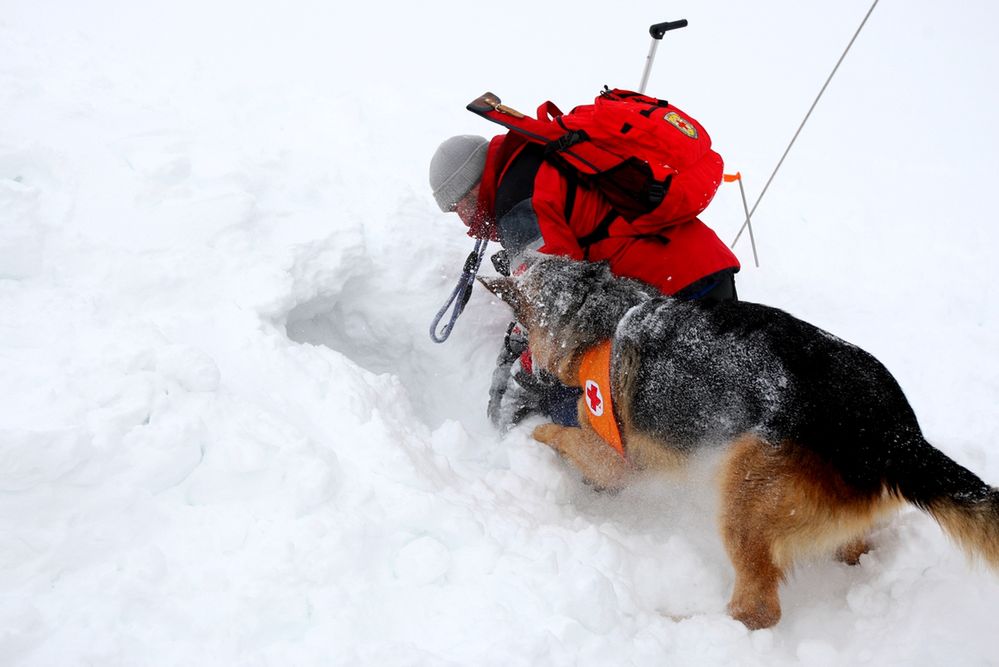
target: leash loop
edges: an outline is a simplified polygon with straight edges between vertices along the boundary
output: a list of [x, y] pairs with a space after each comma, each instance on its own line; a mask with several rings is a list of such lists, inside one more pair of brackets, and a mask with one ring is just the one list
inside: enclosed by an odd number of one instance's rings
[[[461, 275], [449, 298], [434, 317], [429, 330], [431, 340], [436, 343], [444, 343], [449, 337], [454, 325], [470, 298], [475, 278], [480, 266], [488, 244], [487, 239], [477, 239], [474, 248], [466, 258]], [[439, 326], [446, 313], [453, 305], [453, 309], [448, 322], [438, 331]]]

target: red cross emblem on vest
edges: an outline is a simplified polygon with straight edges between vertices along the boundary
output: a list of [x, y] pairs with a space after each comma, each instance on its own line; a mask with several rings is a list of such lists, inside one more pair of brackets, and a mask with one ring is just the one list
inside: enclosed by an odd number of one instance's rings
[[[621, 455], [625, 456], [624, 443], [614, 412], [610, 372], [611, 368], [611, 341], [607, 340], [586, 351], [581, 359], [578, 374], [579, 386], [583, 387], [583, 399], [588, 411], [587, 420], [594, 431]], [[602, 387], [608, 389], [605, 397]]]
[[604, 411], [604, 400], [599, 385], [595, 382], [591, 380], [587, 380], [585, 390], [586, 400], [587, 406], [591, 413], [598, 417], [602, 415]]

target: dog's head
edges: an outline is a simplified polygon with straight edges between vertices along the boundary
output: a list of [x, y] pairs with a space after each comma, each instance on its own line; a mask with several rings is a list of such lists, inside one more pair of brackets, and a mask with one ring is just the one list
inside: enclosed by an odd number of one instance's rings
[[613, 277], [606, 263], [581, 262], [565, 258], [539, 255], [523, 274], [513, 278], [481, 279], [482, 285], [513, 308], [516, 317], [528, 330], [529, 343], [536, 364], [567, 382], [571, 379], [573, 364], [581, 353], [614, 335], [618, 323], [629, 308], [657, 294], [656, 289], [637, 281]]

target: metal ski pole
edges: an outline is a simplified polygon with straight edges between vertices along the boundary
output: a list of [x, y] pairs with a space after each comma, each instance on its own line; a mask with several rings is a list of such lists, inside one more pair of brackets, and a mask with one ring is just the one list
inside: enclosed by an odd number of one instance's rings
[[746, 197], [741, 172], [737, 172], [733, 175], [724, 174], [722, 179], [726, 182], [738, 181], [739, 185], [740, 193], [745, 213], [753, 252], [754, 262], [757, 268], [760, 266], [757, 251], [753, 229], [751, 222], [751, 216]]
[[686, 27], [689, 22], [685, 19], [651, 25], [649, 30], [652, 40], [645, 67], [638, 92], [644, 94], [656, 53], [658, 45], [667, 31]]

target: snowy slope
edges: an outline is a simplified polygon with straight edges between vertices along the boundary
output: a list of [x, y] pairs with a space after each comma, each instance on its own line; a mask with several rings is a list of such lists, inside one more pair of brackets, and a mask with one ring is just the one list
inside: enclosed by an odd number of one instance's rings
[[[751, 633], [724, 614], [733, 576], [713, 526], [713, 500], [702, 482], [646, 484], [611, 498], [592, 493], [522, 427], [500, 439], [483, 417], [487, 381], [507, 313], [478, 290], [448, 344], [436, 347], [427, 338], [428, 321], [449, 291], [470, 245], [455, 219], [437, 212], [426, 186], [426, 167], [435, 145], [454, 132], [492, 133], [463, 104], [488, 88], [524, 110], [550, 97], [564, 108], [588, 100], [602, 84], [636, 86], [648, 47], [647, 24], [686, 16], [692, 25], [664, 41], [649, 89], [691, 111], [708, 127], [730, 170], [741, 170], [754, 197], [866, 9], [867, 3], [722, 2], [664, 9], [651, 2], [551, 4], [515, 3], [502, 12], [455, 1], [341, 6], [323, 2], [7, 2], [0, 14], [0, 664], [360, 664], [381, 665], [800, 664], [999, 665], [999, 577], [969, 565], [927, 516], [908, 510], [883, 527], [857, 569], [824, 560], [802, 566], [783, 588], [784, 620], [774, 629]], [[740, 242], [740, 296], [784, 308], [872, 351], [897, 375], [932, 443], [994, 484], [999, 483], [999, 310], [991, 260], [999, 244], [993, 190], [999, 52], [992, 35], [999, 9], [984, 0], [962, 3], [945, 16], [934, 2], [881, 2], [754, 219], [764, 266], [754, 269], [747, 242]], [[725, 240], [741, 222], [738, 191], [723, 188], [706, 217]]]

